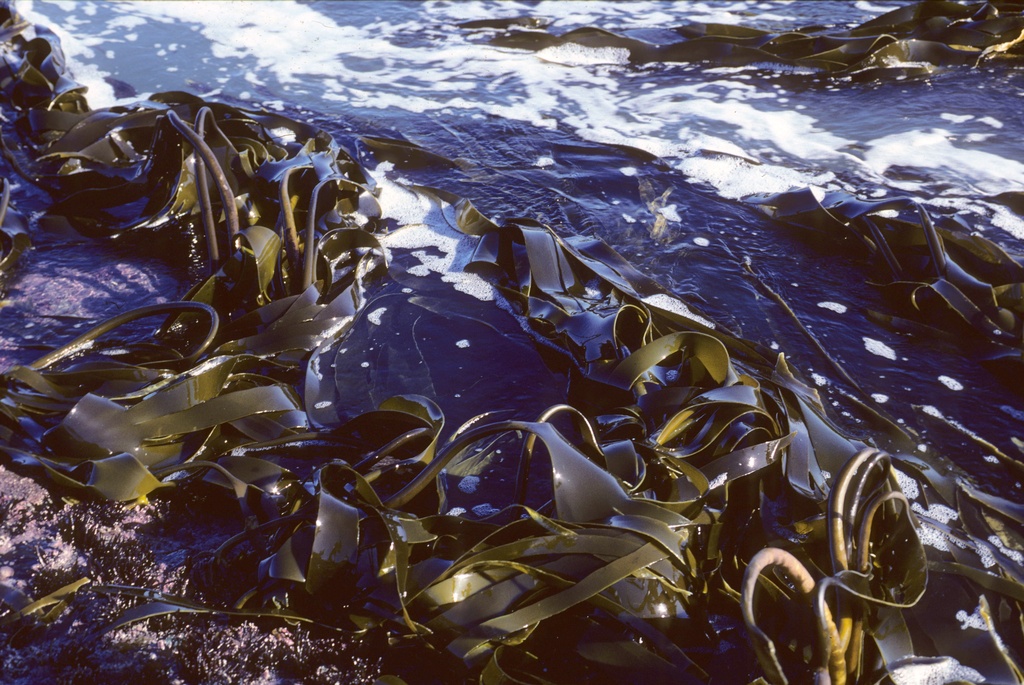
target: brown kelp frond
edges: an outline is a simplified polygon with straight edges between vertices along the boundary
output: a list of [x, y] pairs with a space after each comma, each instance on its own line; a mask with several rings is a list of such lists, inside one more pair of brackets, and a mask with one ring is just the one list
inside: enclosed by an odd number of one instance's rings
[[906, 197], [867, 201], [837, 190], [820, 196], [808, 188], [761, 198], [749, 198], [768, 215], [785, 224], [804, 229], [829, 242], [842, 242], [860, 246], [863, 254], [877, 264], [873, 277], [893, 300], [895, 314], [882, 314], [898, 326], [900, 318], [951, 333], [961, 340], [973, 340], [984, 349], [983, 363], [996, 373], [1014, 377], [1020, 373], [1021, 349], [1024, 341], [1024, 257], [1008, 253], [952, 216], [933, 219], [919, 201]]

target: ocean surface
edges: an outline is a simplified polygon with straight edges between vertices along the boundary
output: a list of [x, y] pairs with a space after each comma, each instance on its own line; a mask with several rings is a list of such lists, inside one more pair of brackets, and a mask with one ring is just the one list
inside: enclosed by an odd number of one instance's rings
[[[918, 76], [864, 80], [820, 75], [770, 64], [741, 67], [631, 62], [628, 49], [561, 45], [533, 51], [496, 45], [497, 29], [467, 21], [527, 16], [553, 34], [588, 25], [656, 42], [659, 31], [691, 22], [713, 22], [776, 30], [822, 24], [855, 25], [896, 7], [899, 3], [839, 2], [277, 2], [18, 2], [19, 13], [58, 35], [74, 79], [87, 85], [91, 108], [131, 103], [160, 91], [182, 91], [315, 124], [342, 141], [360, 134], [407, 140], [452, 161], [443, 173], [377, 167], [377, 179], [434, 186], [467, 197], [490, 218], [528, 217], [550, 225], [561, 235], [598, 236], [687, 304], [689, 314], [780, 351], [816, 385], [840, 426], [855, 433], [864, 429], [852, 408], [861, 403], [883, 413], [914, 436], [921, 454], [949, 457], [991, 491], [1018, 497], [1021, 488], [993, 452], [1024, 459], [1013, 438], [1024, 437], [1023, 380], [996, 376], [958, 341], [900, 332], [870, 313], [891, 311], [872, 280], [880, 266], [829, 241], [816, 241], [766, 217], [749, 199], [793, 189], [843, 190], [863, 198], [913, 197], [935, 215], [957, 215], [978, 233], [1014, 253], [1024, 252], [1024, 220], [994, 197], [1024, 188], [1024, 69], [995, 62]], [[31, 360], [99, 320], [140, 304], [180, 299], [198, 267], [127, 241], [83, 242], [37, 231], [0, 308], [0, 369]], [[45, 205], [38, 191], [23, 182], [14, 184], [15, 203], [28, 214]], [[394, 218], [416, 212], [399, 191], [381, 205]]]

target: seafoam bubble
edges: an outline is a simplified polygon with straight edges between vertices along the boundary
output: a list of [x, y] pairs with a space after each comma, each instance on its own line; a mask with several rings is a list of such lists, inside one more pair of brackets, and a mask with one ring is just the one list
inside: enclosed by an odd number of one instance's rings
[[1024, 565], [1024, 554], [1017, 550], [1007, 547], [999, 537], [995, 535], [988, 536], [988, 541], [1004, 555], [1019, 565]]
[[461, 339], [455, 343], [458, 348], [464, 349], [470, 347], [470, 341], [466, 339]]
[[985, 682], [983, 675], [975, 669], [961, 664], [958, 660], [951, 657], [940, 657], [933, 661], [923, 662], [919, 658], [913, 663], [894, 667], [890, 672], [890, 676], [895, 685], [945, 685], [963, 681], [975, 683]]
[[974, 118], [974, 116], [969, 114], [962, 115], [958, 115], [950, 113], [943, 113], [939, 115], [941, 119], [954, 123], [963, 123], [970, 120]]
[[966, 187], [972, 187], [982, 194], [997, 194], [1004, 191], [1007, 186], [1024, 182], [1024, 164], [1016, 160], [981, 150], [964, 147], [958, 147], [951, 142], [952, 134], [945, 129], [935, 128], [928, 130], [919, 130], [892, 134], [868, 142], [864, 158], [865, 163], [878, 174], [886, 174], [891, 167], [907, 167], [933, 170], [944, 169]]
[[709, 320], [694, 313], [680, 300], [666, 294], [656, 294], [643, 298], [644, 303], [654, 307], [669, 311], [699, 323], [714, 330], [715, 324]]
[[710, 240], [704, 237], [697, 237], [693, 238], [694, 245], [695, 244], [701, 247], [706, 247], [710, 245]]
[[987, 545], [981, 544], [976, 544], [975, 550], [979, 557], [982, 566], [987, 569], [991, 568], [997, 564], [996, 558], [991, 550]]
[[872, 399], [878, 403], [883, 404], [888, 402], [889, 398], [887, 395], [880, 393], [872, 393], [871, 395]]
[[829, 381], [826, 377], [816, 373], [811, 373], [811, 377], [817, 386], [822, 387], [828, 385]]
[[421, 263], [409, 268], [407, 273], [419, 277], [425, 277], [432, 273], [440, 274], [442, 281], [451, 283], [455, 289], [482, 301], [494, 301], [496, 294], [494, 286], [476, 274], [468, 273], [463, 270], [464, 262], [468, 260], [472, 250], [472, 238], [455, 234], [453, 229], [444, 224], [433, 225], [420, 224], [406, 226], [381, 238], [381, 244], [388, 250], [408, 250]]
[[629, 63], [630, 57], [630, 52], [627, 48], [615, 47], [590, 47], [572, 43], [566, 43], [545, 48], [536, 53], [537, 57], [546, 61], [571, 66], [606, 65], [625, 65]]
[[931, 519], [940, 523], [945, 524], [959, 519], [959, 513], [945, 505], [937, 503], [933, 503], [926, 509], [916, 502], [912, 504], [912, 509], [920, 516]]
[[625, 176], [632, 177], [637, 175], [637, 170], [635, 167], [627, 166], [628, 167], [623, 167], [618, 170]]
[[920, 495], [920, 490], [918, 482], [913, 478], [907, 474], [895, 468], [891, 470], [896, 479], [901, 490], [908, 500], [916, 500]]
[[380, 307], [367, 314], [367, 318], [372, 324], [380, 326], [383, 314], [387, 311], [387, 307]]
[[555, 162], [553, 158], [548, 156], [541, 156], [534, 162], [534, 166], [542, 168], [548, 167], [554, 165]]
[[898, 358], [895, 351], [883, 342], [864, 336], [862, 338], [866, 350], [872, 354], [894, 361]]
[[[702, 182], [711, 185], [722, 196], [729, 199], [738, 199], [760, 194], [780, 193], [813, 185], [826, 185], [836, 179], [832, 172], [823, 172], [817, 175], [810, 175], [781, 165], [763, 164], [752, 164], [744, 159], [728, 156], [691, 156], [683, 159], [673, 166], [688, 176], [689, 182]], [[663, 155], [667, 157], [679, 156], [679, 154]]]
[[480, 483], [480, 477], [470, 475], [462, 478], [458, 484], [458, 487], [461, 492], [468, 494], [474, 493], [477, 489]]
[[918, 537], [923, 546], [927, 546], [940, 551], [950, 552], [949, 542], [949, 538], [936, 528], [925, 523], [923, 523], [917, 530]]
[[939, 381], [948, 388], [952, 390], [957, 391], [963, 390], [964, 387], [962, 383], [951, 377], [944, 375], [940, 375], [938, 378]]
[[475, 515], [482, 518], [490, 516], [501, 511], [489, 503], [485, 503], [472, 507], [472, 510]]
[[657, 209], [658, 213], [662, 215], [668, 221], [677, 223], [683, 221], [677, 211], [677, 205], [673, 204]]
[[961, 623], [961, 630], [967, 630], [968, 628], [980, 630], [987, 630], [987, 626], [983, 616], [980, 604], [975, 610], [973, 614], [968, 615], [966, 611], [962, 609], [956, 612], [955, 618]]
[[817, 305], [818, 307], [826, 309], [841, 314], [845, 313], [848, 309], [847, 306], [837, 302], [828, 301], [818, 302]]

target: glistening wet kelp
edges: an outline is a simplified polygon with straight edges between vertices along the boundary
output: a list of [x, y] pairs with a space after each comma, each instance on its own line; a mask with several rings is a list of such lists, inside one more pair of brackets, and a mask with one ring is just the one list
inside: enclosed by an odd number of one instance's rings
[[955, 215], [933, 218], [919, 202], [907, 197], [868, 201], [840, 192], [827, 193], [806, 189], [752, 200], [770, 216], [787, 224], [813, 231], [816, 238], [835, 244], [851, 245], [877, 265], [871, 280], [877, 280], [893, 303], [893, 311], [875, 314], [894, 327], [946, 336], [973, 349], [983, 365], [1018, 388], [1012, 381], [1021, 374], [1024, 310], [1024, 256], [1010, 254], [991, 241], [975, 232]]
[[461, 25], [468, 30], [503, 31], [490, 39], [493, 45], [538, 51], [567, 45], [616, 51], [633, 65], [661, 62], [692, 62], [726, 66], [754, 66], [795, 68], [809, 73], [870, 78], [927, 74], [944, 67], [973, 66], [992, 59], [1019, 59], [1024, 47], [1024, 5], [1014, 1], [966, 3], [929, 0], [900, 7], [856, 27], [840, 30], [830, 26], [812, 26], [777, 32], [727, 24], [695, 23], [677, 27], [620, 34], [593, 27], [579, 28], [557, 36], [546, 31], [543, 26], [520, 17], [502, 22], [472, 21]]
[[[598, 239], [562, 236], [527, 218], [494, 224], [461, 197], [390, 181], [381, 167], [441, 161], [404, 141], [358, 138], [348, 151], [329, 135], [288, 119], [170, 92], [130, 107], [91, 111], [60, 70], [57, 46], [15, 40], [27, 28], [12, 14], [6, 25], [9, 103], [16, 118], [8, 148], [25, 176], [55, 195], [44, 225], [105, 237], [133, 231], [184, 233], [195, 239], [205, 269], [183, 301], [150, 305], [116, 317], [3, 377], [0, 451], [19, 467], [46, 475], [71, 497], [132, 501], [210, 491], [237, 502], [245, 528], [193, 564], [198, 585], [220, 592], [189, 596], [80, 580], [37, 602], [4, 585], [4, 625], [21, 629], [58, 618], [62, 607], [100, 593], [140, 601], [97, 633], [162, 616], [213, 614], [305, 622], [389, 642], [391, 651], [416, 657], [385, 669], [410, 681], [554, 682], [656, 679], [880, 682], [944, 663], [962, 678], [1020, 682], [1022, 538], [1020, 506], [978, 491], [944, 464], [914, 459], [897, 429], [846, 437], [830, 423], [820, 399], [782, 357], [721, 329], [646, 278]], [[499, 509], [472, 497], [480, 482], [508, 496]], [[18, 74], [32, 74], [32, 97], [18, 90]]]

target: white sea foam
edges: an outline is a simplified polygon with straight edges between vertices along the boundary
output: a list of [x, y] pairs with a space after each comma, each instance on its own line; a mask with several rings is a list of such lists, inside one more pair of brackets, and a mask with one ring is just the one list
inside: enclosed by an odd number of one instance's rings
[[874, 17], [888, 12], [898, 8], [898, 6], [877, 5], [867, 1], [868, 0], [858, 0], [855, 4], [856, 8]]
[[678, 223], [682, 221], [682, 220], [677, 210], [677, 205], [673, 204], [674, 205], [668, 205], [664, 207], [658, 208], [657, 212], [663, 216], [667, 221]]
[[625, 65], [629, 63], [630, 53], [627, 48], [605, 47], [589, 47], [572, 43], [568, 43], [541, 49], [536, 56], [547, 61], [570, 66], [578, 66], [604, 64]]
[[987, 626], [984, 618], [982, 615], [982, 609], [980, 605], [975, 609], [974, 614], [968, 615], [966, 611], [961, 609], [956, 613], [955, 618], [961, 623], [961, 630], [973, 629], [980, 630], [987, 630]]
[[915, 501], [912, 505], [912, 509], [921, 516], [925, 517], [943, 524], [947, 524], [951, 521], [958, 520], [959, 515], [956, 511], [949, 507], [938, 503], [933, 503], [926, 509]]
[[721, 473], [709, 482], [709, 490], [714, 490], [714, 489], [723, 485], [727, 482], [727, 473]]
[[950, 113], [943, 113], [939, 115], [941, 119], [951, 122], [955, 124], [963, 123], [970, 120], [974, 118], [974, 116], [969, 114], [963, 115], [958, 115]]
[[880, 393], [872, 393], [871, 398], [878, 403], [882, 404], [888, 402], [889, 398], [887, 395]]
[[986, 151], [959, 147], [952, 142], [953, 134], [943, 129], [933, 128], [929, 130], [902, 132], [881, 137], [869, 142], [864, 157], [865, 162], [878, 174], [884, 174], [893, 166], [921, 168], [942, 171], [961, 188], [960, 194], [979, 192], [986, 194], [996, 194], [1024, 185], [1024, 164]]
[[917, 531], [920, 542], [925, 546], [931, 547], [940, 551], [951, 552], [949, 545], [950, 539], [938, 529], [930, 525], [923, 521]]
[[841, 314], [845, 313], [848, 309], [846, 305], [840, 303], [829, 301], [825, 301], [821, 302], [818, 302], [816, 306]]
[[680, 300], [667, 294], [656, 294], [643, 298], [643, 302], [650, 306], [671, 312], [697, 322], [709, 328], [714, 329], [715, 323], [692, 312], [687, 305]]
[[403, 227], [381, 238], [381, 244], [391, 261], [391, 251], [406, 250], [421, 263], [407, 270], [414, 276], [425, 277], [432, 273], [440, 275], [442, 281], [452, 284], [455, 289], [483, 301], [495, 300], [496, 293], [494, 286], [475, 274], [465, 272], [464, 268], [471, 256], [473, 245], [477, 240], [456, 230], [451, 206], [444, 202], [439, 203], [431, 196], [391, 181], [386, 174], [394, 167], [389, 163], [383, 163], [370, 172], [378, 185], [382, 217], [396, 219]]
[[[93, 48], [103, 43], [103, 39], [93, 36], [81, 35], [75, 31], [75, 23], [51, 19], [50, 7], [43, 7], [29, 0], [17, 4], [17, 11], [29, 22], [45, 26], [54, 32], [60, 41], [62, 50], [75, 80], [88, 88], [88, 100], [92, 108], [126, 104], [138, 98], [119, 99], [115, 96], [113, 87], [105, 80], [112, 75], [93, 64], [97, 54]], [[67, 3], [63, 9], [66, 13], [74, 8], [75, 3]], [[53, 3], [59, 10], [61, 3]]]
[[467, 494], [471, 494], [476, 491], [480, 483], [480, 478], [477, 476], [465, 476], [459, 481], [458, 486], [459, 490]]
[[988, 537], [988, 541], [1004, 555], [1019, 565], [1024, 565], [1024, 554], [1018, 550], [1010, 548], [1004, 544], [1002, 540], [997, 535], [992, 535]]
[[704, 237], [700, 236], [693, 238], [693, 243], [701, 247], [706, 247], [710, 245], [710, 240]]
[[917, 480], [905, 473], [895, 468], [891, 470], [895, 477], [901, 490], [908, 500], [916, 500], [920, 495], [920, 489]]
[[852, 141], [837, 136], [820, 127], [817, 119], [793, 110], [771, 110], [731, 99], [724, 101], [710, 99], [714, 94], [713, 84], [705, 84], [701, 89], [702, 98], [675, 103], [676, 115], [683, 114], [696, 120], [707, 119], [713, 120], [717, 125], [726, 124], [736, 128], [735, 133], [742, 140], [770, 142], [783, 151], [799, 159], [827, 159], [841, 156], [840, 148], [850, 145]]
[[489, 503], [484, 503], [473, 507], [472, 510], [475, 515], [482, 518], [490, 516], [501, 511]]
[[948, 388], [952, 390], [957, 391], [963, 390], [964, 387], [962, 383], [951, 377], [944, 375], [940, 375], [938, 378], [939, 381]]
[[985, 682], [985, 678], [976, 669], [963, 665], [957, 660], [951, 657], [943, 657], [931, 662], [918, 662], [895, 667], [890, 671], [890, 675], [895, 685], [943, 685], [963, 681], [975, 683]]
[[895, 361], [897, 358], [895, 351], [890, 347], [880, 341], [867, 337], [862, 337], [864, 344], [866, 350], [872, 354], [891, 360]]
[[[105, 22], [86, 20], [92, 4], [35, 3], [27, 0], [18, 7], [30, 19], [57, 28], [75, 77], [88, 85], [93, 106], [114, 104], [116, 99], [96, 58], [137, 38], [132, 32], [163, 25], [170, 32], [201, 35], [212, 58], [231, 76], [217, 77], [219, 87], [202, 91], [241, 94], [261, 85], [306, 102], [403, 111], [439, 117], [456, 110], [475, 117], [492, 116], [550, 129], [561, 126], [590, 141], [632, 146], [667, 159], [694, 182], [707, 183], [729, 199], [836, 182], [828, 168], [851, 170], [875, 182], [895, 164], [943, 172], [954, 186], [947, 195], [963, 195], [975, 189], [990, 194], [1021, 185], [1024, 165], [1000, 154], [994, 142], [986, 149], [954, 140], [941, 128], [905, 131], [869, 141], [865, 152], [851, 154], [851, 142], [833, 120], [810, 117], [805, 106], [779, 108], [789, 96], [782, 88], [757, 85], [745, 68], [711, 68], [703, 72], [717, 78], [661, 84], [646, 90], [625, 70], [607, 69], [628, 59], [628, 50], [567, 44], [536, 52], [492, 47], [478, 40], [472, 31], [446, 31], [426, 42], [393, 39], [422, 25], [413, 10], [383, 17], [361, 16], [354, 22], [330, 5], [316, 6], [292, 1], [186, 3], [162, 1], [104, 6]], [[529, 13], [547, 19], [555, 32], [586, 25], [628, 28], [660, 28], [697, 20], [721, 23], [790, 21], [772, 11], [786, 3], [686, 3], [685, 9], [652, 2], [595, 2], [581, 3], [540, 2]], [[424, 3], [422, 11], [441, 24], [523, 14], [515, 3]], [[968, 120], [966, 114], [945, 112], [938, 119], [959, 126], [981, 124], [998, 132], [1005, 124], [990, 116]], [[991, 218], [995, 225], [1024, 237], [1024, 223], [1007, 211]], [[162, 85], [186, 89], [193, 70], [182, 67], [182, 75]], [[920, 182], [890, 179], [890, 186], [913, 191]], [[875, 4], [861, 3], [860, 11], [879, 10]], [[538, 157], [537, 165], [547, 166], [549, 157]], [[167, 51], [181, 49], [177, 42], [167, 45]], [[403, 202], [413, 214], [422, 209]], [[263, 104], [280, 108], [280, 100]]]

